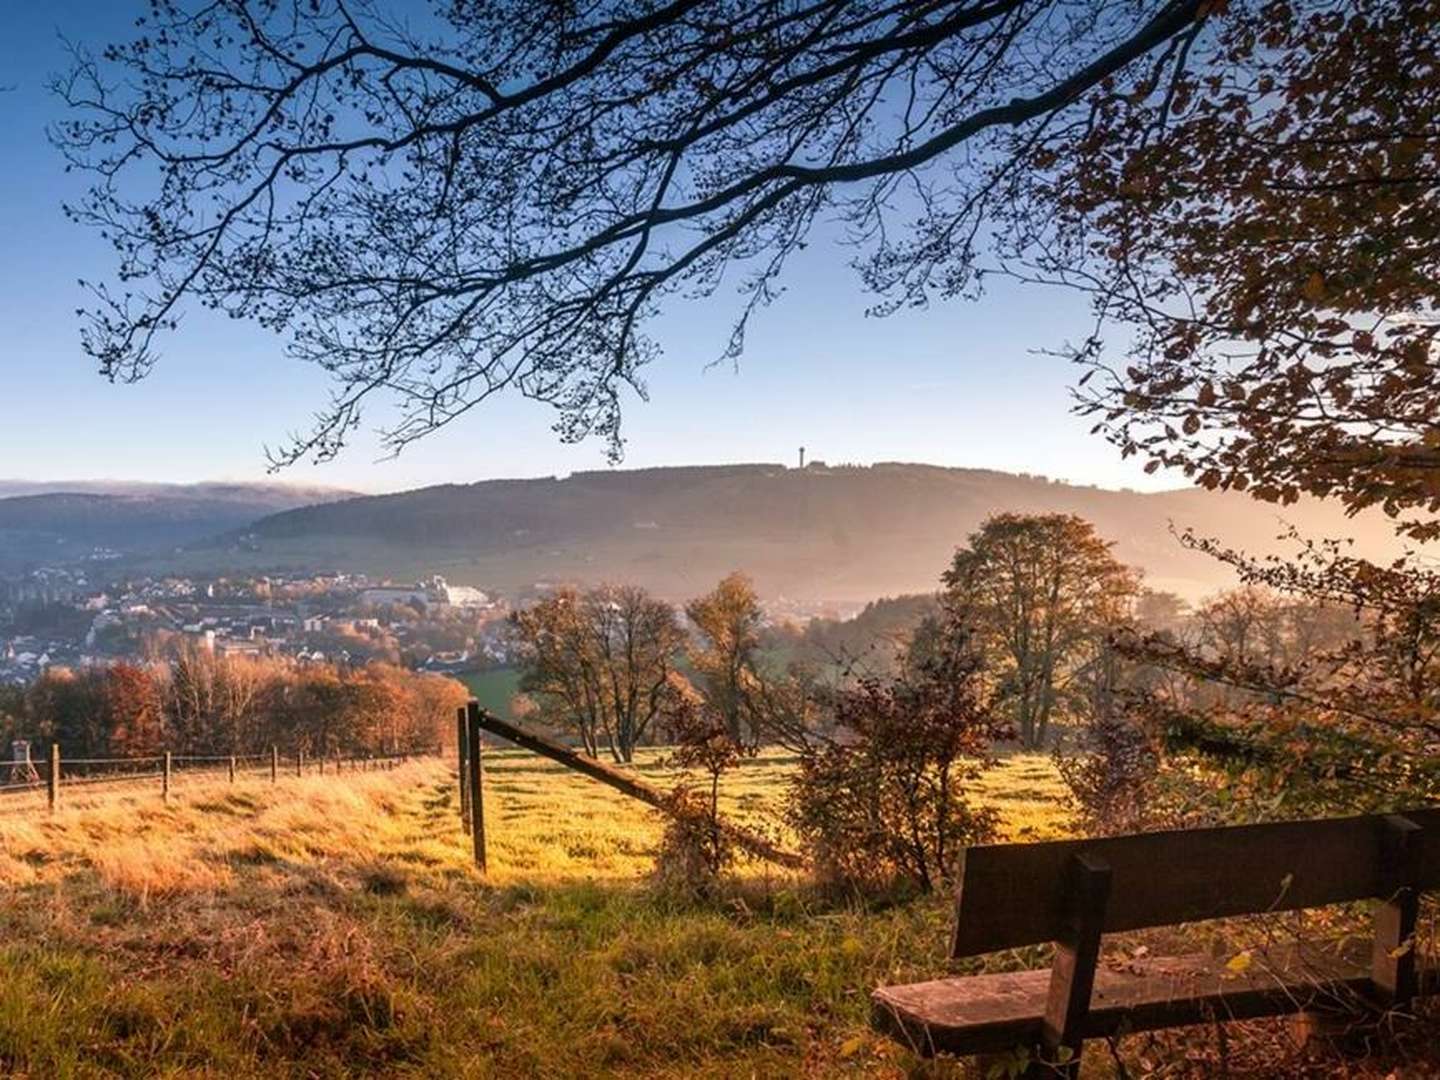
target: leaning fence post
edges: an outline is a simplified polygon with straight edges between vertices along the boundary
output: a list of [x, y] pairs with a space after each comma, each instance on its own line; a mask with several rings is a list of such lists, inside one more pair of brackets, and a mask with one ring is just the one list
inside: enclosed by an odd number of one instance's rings
[[467, 708], [462, 706], [457, 709], [457, 762], [459, 809], [463, 833], [470, 834], [470, 828], [468, 790], [467, 721]]
[[169, 803], [171, 784], [172, 760], [172, 753], [169, 749], [164, 752], [162, 780], [162, 798], [164, 802]]
[[487, 871], [486, 845], [483, 800], [483, 767], [480, 731], [480, 709], [477, 701], [471, 700], [467, 706], [467, 732], [469, 805], [475, 863], [482, 873]]
[[229, 783], [234, 783], [236, 778], [236, 757], [232, 754], [229, 759], [228, 768]]
[[54, 812], [58, 807], [61, 761], [61, 754], [58, 742], [52, 742], [50, 746], [49, 761], [49, 770], [47, 780], [47, 797], [49, 811]]
[[272, 784], [278, 781], [278, 748], [272, 744], [271, 753], [271, 778]]

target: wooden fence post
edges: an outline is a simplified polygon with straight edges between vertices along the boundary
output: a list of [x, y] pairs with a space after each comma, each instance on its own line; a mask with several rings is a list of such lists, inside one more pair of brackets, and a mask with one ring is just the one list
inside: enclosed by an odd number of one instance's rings
[[296, 754], [296, 777], [303, 777], [304, 759], [304, 749], [297, 749]]
[[58, 742], [52, 742], [50, 746], [49, 769], [47, 780], [47, 796], [49, 810], [53, 813], [57, 808], [59, 800], [59, 792], [61, 761], [61, 754]]
[[483, 873], [487, 871], [486, 842], [484, 820], [483, 791], [483, 768], [480, 721], [480, 708], [477, 701], [471, 700], [467, 707], [467, 733], [469, 801], [474, 857], [477, 866]]
[[467, 737], [467, 708], [462, 706], [457, 709], [457, 761], [459, 810], [463, 832], [468, 835], [470, 831], [470, 825], [468, 799], [468, 757], [466, 749]]
[[168, 804], [170, 796], [172, 764], [172, 753], [169, 749], [164, 752], [162, 783], [162, 798], [164, 802]]
[[236, 757], [231, 754], [228, 764], [228, 774], [229, 782], [233, 784], [236, 779]]
[[272, 784], [278, 782], [278, 748], [272, 744], [271, 753], [271, 776]]

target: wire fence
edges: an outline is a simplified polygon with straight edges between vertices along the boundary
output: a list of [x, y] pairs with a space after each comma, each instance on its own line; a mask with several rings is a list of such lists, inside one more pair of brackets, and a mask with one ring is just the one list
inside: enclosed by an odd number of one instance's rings
[[10, 763], [8, 773], [0, 767], [0, 812], [33, 812], [36, 808], [53, 812], [65, 804], [67, 793], [100, 794], [113, 787], [117, 792], [130, 792], [149, 784], [160, 799], [168, 801], [179, 786], [198, 780], [210, 782], [268, 781], [273, 784], [287, 778], [364, 773], [395, 768], [411, 759], [439, 755], [439, 747], [407, 750], [388, 754], [342, 754], [308, 755], [304, 751], [282, 755], [276, 746], [262, 754], [179, 754], [171, 752], [141, 757], [63, 757], [58, 746], [52, 746], [48, 755], [39, 761], [23, 760]]

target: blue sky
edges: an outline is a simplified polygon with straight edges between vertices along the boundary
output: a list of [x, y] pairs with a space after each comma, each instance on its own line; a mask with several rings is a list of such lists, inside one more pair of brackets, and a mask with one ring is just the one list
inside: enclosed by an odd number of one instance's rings
[[[955, 301], [881, 320], [863, 316], [868, 298], [847, 266], [849, 250], [819, 242], [791, 267], [785, 297], [753, 322], [740, 369], [709, 365], [725, 343], [734, 297], [672, 304], [657, 329], [667, 355], [649, 369], [650, 403], [630, 403], [625, 467], [763, 460], [792, 461], [801, 443], [812, 457], [838, 463], [903, 460], [1028, 472], [1110, 487], [1175, 487], [1176, 478], [1146, 477], [1068, 412], [1069, 365], [1033, 352], [1085, 334], [1089, 324], [1080, 298], [1050, 290], [1003, 286], [977, 304]], [[44, 83], [67, 64], [61, 35], [95, 44], [125, 34], [144, 0], [3, 0], [7, 32], [0, 40], [0, 83], [6, 86], [0, 144], [0, 476], [43, 480], [93, 478], [181, 481], [265, 479], [264, 447], [303, 427], [327, 390], [321, 372], [286, 358], [278, 338], [251, 326], [189, 313], [181, 330], [164, 341], [162, 361], [150, 377], [136, 385], [108, 385], [80, 349], [75, 307], [84, 300], [76, 279], [106, 275], [109, 255], [100, 239], [65, 221], [59, 204], [82, 180], [65, 174], [43, 131], [61, 112]], [[561, 474], [605, 465], [603, 444], [561, 445], [550, 429], [555, 415], [543, 406], [517, 399], [489, 405], [394, 460], [380, 460], [374, 440], [362, 435], [337, 463], [291, 467], [277, 479], [378, 491], [506, 476]]]

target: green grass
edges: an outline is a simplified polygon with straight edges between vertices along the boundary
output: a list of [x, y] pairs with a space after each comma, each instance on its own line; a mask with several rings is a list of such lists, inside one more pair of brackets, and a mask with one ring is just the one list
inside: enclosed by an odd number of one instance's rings
[[513, 668], [499, 668], [482, 672], [462, 674], [460, 678], [480, 705], [484, 709], [503, 719], [514, 719], [511, 708], [511, 699], [519, 691], [520, 672]]
[[[452, 771], [433, 761], [391, 772], [228, 786], [198, 781], [167, 808], [151, 793], [95, 799], [56, 815], [0, 814], [0, 1062], [6, 1076], [681, 1076], [903, 1075], [917, 1063], [867, 1030], [867, 991], [878, 982], [940, 973], [950, 904], [941, 898], [874, 910], [823, 900], [798, 879], [749, 864], [722, 896], [703, 902], [667, 895], [648, 881], [661, 824], [654, 813], [615, 792], [521, 751], [488, 754], [486, 797], [491, 872], [483, 879], [474, 869], [456, 815]], [[987, 780], [984, 797], [1002, 807], [1013, 832], [1044, 830], [1055, 821], [1056, 780], [1043, 757], [1011, 757]], [[779, 803], [790, 762], [774, 753], [748, 763], [726, 788], [727, 811], [757, 821]], [[653, 751], [636, 766], [653, 780], [673, 783], [671, 772]]]

